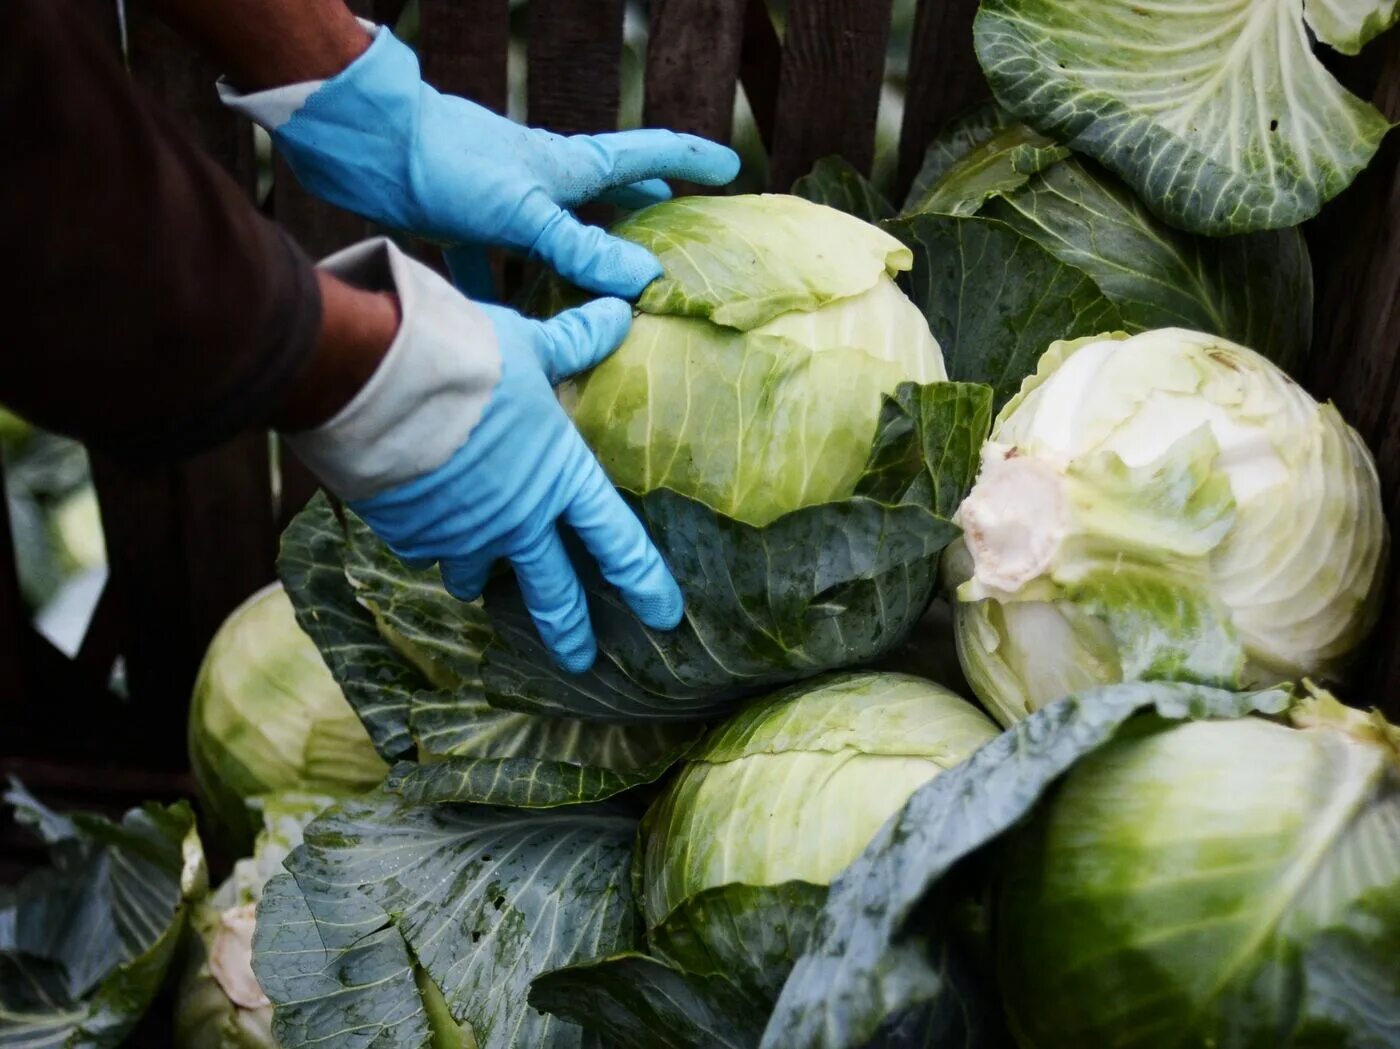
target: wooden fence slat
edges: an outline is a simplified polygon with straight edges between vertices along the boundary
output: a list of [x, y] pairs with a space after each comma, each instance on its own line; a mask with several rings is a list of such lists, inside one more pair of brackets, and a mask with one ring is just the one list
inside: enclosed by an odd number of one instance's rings
[[782, 47], [765, 0], [748, 0], [745, 10], [740, 62], [740, 79], [763, 144], [771, 154], [775, 135], [776, 114], [781, 68]]
[[990, 94], [975, 53], [972, 38], [972, 23], [978, 7], [978, 0], [919, 0], [910, 42], [909, 67], [896, 182], [896, 199], [902, 198], [920, 169], [927, 146], [943, 126], [965, 109]]
[[505, 113], [508, 92], [509, 0], [420, 0], [420, 26], [418, 47], [425, 79], [440, 91], [466, 97], [499, 113]]
[[592, 0], [586, 4], [570, 0], [531, 0], [528, 43], [527, 107], [529, 123], [563, 134], [592, 134], [616, 129], [620, 96], [620, 64], [622, 55], [624, 0]]
[[654, 0], [651, 12], [645, 76], [644, 125], [692, 133], [724, 144], [730, 141], [744, 30], [746, 0]]
[[786, 192], [796, 178], [806, 173], [820, 158], [838, 153], [860, 171], [869, 173], [874, 153], [875, 129], [891, 21], [891, 0], [791, 0], [783, 46], [782, 65], [769, 185], [776, 191]]
[[[1307, 227], [1316, 283], [1313, 350], [1305, 383], [1316, 396], [1333, 400], [1345, 418], [1357, 429], [1375, 454], [1387, 513], [1392, 529], [1400, 525], [1400, 142], [1391, 137], [1356, 182]], [[1386, 607], [1368, 654], [1359, 661], [1355, 684], [1345, 697], [1356, 706], [1378, 705], [1394, 718], [1400, 714], [1400, 574], [1392, 550]], [[1382, 62], [1373, 101], [1390, 120], [1400, 119], [1400, 37], [1393, 33], [1372, 45], [1383, 54], [1366, 56], [1369, 63]], [[1375, 78], [1374, 66], [1362, 65], [1350, 71], [1366, 81]]]

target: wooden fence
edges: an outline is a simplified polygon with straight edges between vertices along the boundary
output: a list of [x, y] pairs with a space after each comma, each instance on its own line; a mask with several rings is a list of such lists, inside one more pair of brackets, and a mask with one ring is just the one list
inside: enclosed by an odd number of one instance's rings
[[[282, 459], [282, 497], [274, 501], [267, 435], [256, 432], [193, 460], [138, 472], [98, 459], [94, 467], [111, 563], [111, 577], [80, 655], [70, 663], [29, 627], [11, 558], [0, 556], [0, 765], [63, 797], [106, 797], [115, 806], [136, 794], [173, 792], [183, 787], [185, 707], [199, 655], [225, 613], [271, 577], [278, 529], [311, 491], [312, 480], [294, 459]], [[651, 0], [645, 70], [644, 122], [728, 140], [737, 84], [742, 84], [770, 157], [771, 187], [784, 190], [817, 159], [837, 152], [864, 170], [871, 165], [893, 0], [789, 0], [782, 42], [763, 0]], [[1393, 136], [1369, 170], [1308, 229], [1317, 281], [1315, 346], [1307, 382], [1318, 395], [1333, 398], [1378, 454], [1391, 521], [1400, 519], [1400, 413], [1395, 411], [1400, 341], [1400, 145]], [[610, 130], [617, 125], [625, 0], [528, 0], [528, 122], [569, 133]], [[919, 0], [912, 38], [897, 180], [908, 184], [932, 135], [952, 116], [987, 93], [970, 44], [976, 0]], [[131, 75], [180, 115], [199, 142], [252, 191], [255, 173], [251, 128], [219, 105], [213, 87], [214, 73], [134, 0], [127, 0]], [[508, 0], [420, 0], [419, 52], [429, 81], [499, 110], [505, 108], [511, 6]], [[269, 208], [313, 254], [320, 255], [366, 235], [365, 222], [311, 199], [278, 165]], [[1374, 99], [1391, 120], [1400, 118], [1400, 40], [1394, 32], [1354, 60], [1338, 60], [1335, 70], [1356, 92]], [[1392, 585], [1390, 609], [1351, 700], [1386, 703], [1400, 688], [1400, 651], [1394, 643], [1400, 594]], [[357, 12], [392, 25], [404, 0], [356, 0]], [[124, 657], [131, 698], [120, 702], [104, 687], [112, 659]], [[116, 46], [119, 35], [114, 0], [85, 0]], [[10, 543], [0, 499], [0, 550]]]

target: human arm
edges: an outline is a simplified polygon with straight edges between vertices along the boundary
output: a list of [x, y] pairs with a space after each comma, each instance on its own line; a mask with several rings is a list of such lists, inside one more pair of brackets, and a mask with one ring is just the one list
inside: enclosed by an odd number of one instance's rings
[[162, 18], [227, 74], [231, 81], [245, 91], [260, 91], [300, 82], [326, 80], [341, 72], [366, 50], [374, 38], [341, 0], [155, 0], [154, 7]]
[[432, 271], [381, 240], [364, 243], [314, 268], [276, 227], [261, 217], [232, 180], [193, 147], [159, 108], [139, 95], [103, 46], [61, 0], [15, 0], [0, 8], [0, 132], [10, 149], [0, 154], [0, 232], [19, 263], [0, 285], [0, 309], [11, 335], [0, 372], [0, 401], [38, 422], [125, 458], [170, 459], [206, 447], [252, 426], [275, 425], [315, 472], [405, 558], [440, 565], [448, 588], [465, 599], [477, 596], [496, 560], [510, 559], [545, 640], [566, 668], [580, 671], [592, 661], [594, 644], [581, 588], [559, 540], [558, 520], [573, 526], [608, 577], [650, 626], [672, 627], [681, 614], [681, 596], [663, 562], [555, 400], [551, 383], [611, 353], [630, 325], [631, 311], [618, 300], [601, 300], [542, 324], [505, 310], [473, 306]]
[[285, 234], [257, 213], [241, 187], [191, 143], [173, 118], [141, 93], [84, 18], [63, 0], [14, 0], [0, 6], [0, 220], [0, 237], [12, 262], [0, 284], [0, 308], [8, 334], [0, 376], [0, 401], [41, 424], [80, 437], [94, 446], [127, 458], [171, 458], [214, 444], [255, 423], [264, 423], [313, 355], [322, 320], [318, 280], [311, 264]]

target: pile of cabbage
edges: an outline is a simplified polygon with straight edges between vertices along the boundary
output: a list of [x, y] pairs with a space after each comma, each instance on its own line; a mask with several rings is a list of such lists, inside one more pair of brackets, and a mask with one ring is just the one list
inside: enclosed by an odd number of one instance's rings
[[[1347, 681], [1376, 619], [1389, 541], [1374, 462], [1352, 428], [1288, 377], [1306, 349], [1312, 279], [1297, 231], [1257, 232], [1225, 244], [1168, 228], [1115, 179], [992, 107], [952, 126], [899, 211], [845, 165], [824, 161], [789, 194], [677, 200], [639, 211], [614, 227], [664, 263], [618, 353], [558, 393], [669, 563], [688, 599], [676, 632], [647, 630], [580, 555], [600, 657], [581, 677], [555, 668], [504, 568], [472, 604], [448, 596], [434, 570], [405, 567], [353, 514], [318, 495], [284, 533], [278, 584], [237, 609], [210, 646], [191, 705], [190, 747], [206, 838], [239, 862], [218, 887], [166, 872], [159, 920], [187, 936], [159, 965], [178, 974], [175, 1041], [191, 1049], [338, 1046], [487, 1049], [1000, 1046], [1385, 1046], [1400, 1043], [1400, 734]], [[107, 1000], [66, 955], [26, 962], [25, 978], [65, 981], [62, 1015], [0, 975], [0, 1015], [70, 1035]], [[0, 896], [0, 964], [42, 945], [6, 941], [20, 907]], [[578, 299], [557, 285], [532, 296], [542, 310]]]

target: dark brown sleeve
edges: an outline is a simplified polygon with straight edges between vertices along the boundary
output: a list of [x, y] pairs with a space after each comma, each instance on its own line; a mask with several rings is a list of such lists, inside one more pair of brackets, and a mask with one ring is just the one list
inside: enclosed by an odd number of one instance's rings
[[187, 139], [170, 116], [136, 89], [114, 56], [66, 0], [0, 0], [0, 259], [0, 402], [41, 425], [70, 434], [113, 454], [142, 459], [179, 456], [208, 446], [267, 419], [312, 353], [322, 313], [312, 265], [281, 230], [260, 215], [234, 181]]

